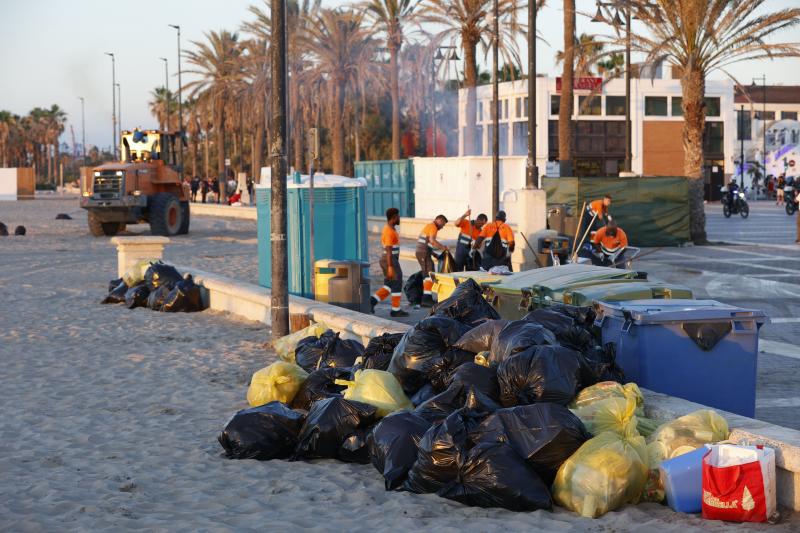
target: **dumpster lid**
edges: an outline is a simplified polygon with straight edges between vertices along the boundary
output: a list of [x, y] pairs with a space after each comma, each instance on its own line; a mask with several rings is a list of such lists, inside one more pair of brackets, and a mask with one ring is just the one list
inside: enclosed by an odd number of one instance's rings
[[763, 323], [768, 319], [762, 310], [740, 308], [712, 300], [666, 299], [652, 299], [621, 302], [599, 302], [597, 305], [600, 315], [624, 317], [633, 321], [638, 324], [653, 324], [669, 322], [728, 320], [735, 318], [751, 318]]
[[[338, 175], [315, 173], [314, 182], [314, 188], [355, 187], [367, 187], [367, 180], [363, 178], [352, 178]], [[290, 175], [287, 179], [287, 189], [310, 188], [309, 175], [300, 175], [300, 183], [294, 183], [294, 177]], [[257, 189], [266, 188], [271, 188], [271, 184], [267, 182], [255, 185]]]

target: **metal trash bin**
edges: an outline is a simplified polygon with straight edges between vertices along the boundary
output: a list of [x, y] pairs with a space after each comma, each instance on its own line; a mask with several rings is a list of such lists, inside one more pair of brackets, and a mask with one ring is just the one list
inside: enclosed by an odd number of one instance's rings
[[603, 343], [614, 343], [616, 347], [616, 361], [624, 371], [627, 379], [649, 389], [749, 417], [754, 417], [757, 370], [758, 334], [760, 327], [768, 321], [764, 311], [740, 308], [711, 300], [662, 300], [658, 299], [616, 303], [599, 302], [596, 326], [600, 327]]
[[318, 301], [325, 302], [329, 302], [329, 280], [337, 275], [337, 269], [332, 267], [331, 263], [336, 261], [332, 259], [322, 259], [315, 261], [314, 272], [314, 299]]
[[328, 280], [328, 303], [368, 314], [371, 310], [370, 299], [370, 288], [369, 277], [363, 273], [369, 267], [369, 263], [358, 261], [329, 261], [327, 267], [336, 269], [336, 274]]

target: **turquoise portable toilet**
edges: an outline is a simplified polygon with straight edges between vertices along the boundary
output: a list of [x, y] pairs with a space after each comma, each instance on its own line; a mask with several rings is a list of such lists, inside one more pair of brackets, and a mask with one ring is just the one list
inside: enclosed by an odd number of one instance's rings
[[[316, 174], [314, 180], [314, 253], [316, 259], [353, 260], [368, 262], [368, 241], [366, 207], [366, 179]], [[305, 175], [297, 178], [287, 178], [287, 230], [289, 293], [311, 299], [314, 295], [312, 280], [313, 269], [310, 246], [311, 240], [310, 194], [309, 177]], [[269, 183], [256, 186], [259, 284], [265, 287], [271, 287], [271, 248], [270, 237], [271, 189]], [[369, 276], [366, 268], [363, 276]]]

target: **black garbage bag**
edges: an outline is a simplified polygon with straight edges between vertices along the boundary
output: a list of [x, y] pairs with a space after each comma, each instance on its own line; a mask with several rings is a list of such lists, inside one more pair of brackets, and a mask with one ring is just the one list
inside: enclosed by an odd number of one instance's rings
[[505, 407], [530, 404], [538, 402], [551, 402], [566, 406], [580, 389], [583, 369], [580, 353], [560, 346], [534, 346], [526, 350], [515, 354], [498, 364], [497, 377], [500, 389], [500, 402]]
[[128, 289], [125, 294], [125, 305], [130, 309], [138, 307], [146, 307], [150, 291], [147, 285], [143, 284], [138, 285]]
[[428, 378], [436, 391], [439, 392], [447, 389], [449, 376], [458, 368], [465, 363], [472, 362], [475, 356], [473, 353], [455, 348], [450, 348], [442, 354], [441, 359], [433, 364], [428, 374]]
[[436, 493], [440, 496], [471, 506], [488, 507], [500, 507], [515, 511], [534, 511], [540, 509], [551, 510], [553, 503], [548, 487], [531, 467], [507, 444], [486, 442], [478, 444], [470, 450], [458, 468], [456, 479], [443, 487]]
[[14, 232], [14, 236], [25, 236], [26, 234], [26, 229], [23, 225], [19, 225], [15, 228]]
[[363, 356], [364, 348], [358, 341], [340, 339], [339, 334], [329, 329], [318, 338], [313, 336], [300, 340], [295, 350], [296, 363], [309, 373], [319, 368], [331, 367], [344, 368], [352, 368], [357, 358]]
[[172, 288], [178, 282], [182, 280], [182, 276], [174, 266], [166, 264], [160, 261], [157, 261], [150, 264], [145, 272], [144, 281], [148, 288], [152, 291], [162, 285], [166, 285]]
[[72, 220], [73, 218], [68, 214], [62, 213], [58, 213], [55, 218], [57, 220]]
[[0, 236], [8, 236], [9, 234], [7, 226], [4, 223], [0, 222]]
[[297, 443], [297, 438], [305, 417], [304, 413], [291, 409], [281, 402], [273, 401], [264, 405], [239, 411], [228, 423], [218, 439], [225, 451], [227, 457], [235, 459], [255, 459], [264, 460], [290, 458]]
[[176, 283], [164, 300], [162, 309], [161, 310], [165, 312], [198, 312], [203, 310], [204, 306], [202, 300], [201, 287], [195, 284], [192, 276], [187, 274], [184, 279]]
[[423, 291], [423, 276], [421, 270], [409, 276], [404, 286], [403, 291], [408, 301], [412, 305], [420, 305], [422, 301]]
[[367, 439], [372, 464], [384, 477], [386, 491], [399, 488], [407, 477], [408, 472], [415, 462], [417, 457], [417, 447], [421, 438], [431, 426], [430, 422], [412, 412], [397, 412], [382, 419], [372, 430]]
[[452, 273], [455, 268], [455, 260], [453, 256], [449, 251], [445, 250], [438, 258], [437, 271], [439, 273]]
[[499, 404], [481, 392], [462, 384], [455, 384], [447, 389], [417, 406], [414, 411], [419, 416], [433, 423], [443, 420], [456, 411], [463, 408], [470, 402], [472, 407], [480, 412], [489, 413], [501, 408]]
[[108, 294], [105, 298], [101, 303], [104, 304], [125, 303], [125, 298], [129, 288], [124, 282], [120, 281], [114, 288], [110, 290]]
[[553, 303], [546, 309], [562, 314], [571, 318], [575, 321], [577, 325], [589, 328], [593, 326], [596, 316], [595, 310], [590, 306], [575, 306], [567, 304], [557, 303]]
[[451, 413], [442, 422], [434, 424], [425, 434], [419, 442], [417, 458], [403, 486], [405, 490], [417, 493], [434, 493], [457, 479], [460, 464], [465, 460], [468, 450], [475, 444], [469, 436], [489, 414], [478, 402], [475, 394], [470, 392], [465, 406]]
[[455, 386], [462, 386], [464, 389], [471, 388], [483, 394], [498, 403], [499, 399], [499, 386], [497, 380], [497, 371], [496, 367], [487, 367], [476, 364], [473, 362], [466, 362], [454, 370], [448, 377], [447, 384], [448, 388]]
[[498, 364], [516, 353], [524, 351], [533, 346], [558, 344], [555, 336], [552, 332], [540, 325], [522, 320], [510, 322], [501, 330], [492, 342], [489, 360], [490, 364]]
[[[593, 372], [596, 378], [596, 382], [605, 381], [615, 381], [622, 384], [626, 383], [625, 375], [623, 369], [616, 364], [616, 348], [614, 343], [607, 343], [606, 345], [592, 349], [583, 353], [584, 359]], [[585, 382], [583, 386], [588, 386]]]
[[123, 282], [123, 278], [118, 278], [116, 279], [110, 280], [108, 286], [108, 292], [111, 292], [119, 286], [119, 284]]
[[394, 350], [404, 335], [403, 333], [386, 333], [377, 337], [373, 337], [369, 342], [364, 351], [360, 365], [357, 365], [359, 369], [375, 369], [385, 371], [388, 369]]
[[532, 311], [525, 316], [523, 320], [543, 326], [555, 334], [557, 341], [563, 346], [574, 349], [582, 353], [589, 350], [593, 349], [595, 345], [595, 339], [591, 332], [583, 326], [576, 323], [576, 320], [565, 314], [557, 312], [548, 308], [541, 308]]
[[346, 400], [340, 397], [333, 397], [313, 403], [300, 432], [294, 458], [298, 459], [333, 458], [347, 462], [370, 463], [369, 451], [366, 445], [366, 437], [371, 425], [377, 420], [377, 408], [364, 403]]
[[500, 318], [499, 314], [483, 296], [481, 287], [472, 279], [466, 279], [455, 288], [450, 297], [436, 304], [431, 311], [431, 316], [443, 316], [452, 318], [472, 328], [487, 320], [495, 320]]
[[564, 406], [552, 403], [539, 403], [497, 410], [486, 418], [475, 432], [473, 438], [478, 442], [506, 443], [533, 468], [547, 486], [551, 485], [561, 464], [573, 454], [591, 436], [580, 419]]
[[[432, 381], [430, 376], [435, 376], [446, 368], [453, 368], [452, 361], [445, 361], [445, 352], [468, 330], [467, 326], [451, 318], [436, 316], [431, 316], [417, 323], [411, 330], [407, 331], [395, 349], [388, 369], [399, 381], [407, 395], [412, 395], [424, 384]], [[464, 357], [463, 353], [450, 354], [454, 357]]]
[[346, 386], [338, 385], [334, 384], [336, 379], [350, 379], [351, 373], [350, 369], [344, 368], [329, 367], [325, 368], [321, 368], [310, 373], [299, 389], [292, 401], [291, 406], [296, 409], [309, 410], [314, 403], [328, 398], [337, 397], [341, 397], [341, 393], [345, 390]]
[[418, 406], [423, 403], [427, 401], [437, 395], [437, 393], [431, 383], [425, 383], [412, 397], [411, 395], [410, 400], [414, 406]]
[[159, 287], [151, 291], [148, 297], [147, 302], [147, 307], [152, 310], [161, 311], [165, 300], [170, 293], [171, 290], [169, 286], [165, 285], [160, 285]]
[[504, 319], [497, 320], [489, 320], [481, 324], [470, 330], [461, 337], [455, 345], [458, 348], [475, 353], [491, 350], [492, 343], [500, 331], [511, 321]]

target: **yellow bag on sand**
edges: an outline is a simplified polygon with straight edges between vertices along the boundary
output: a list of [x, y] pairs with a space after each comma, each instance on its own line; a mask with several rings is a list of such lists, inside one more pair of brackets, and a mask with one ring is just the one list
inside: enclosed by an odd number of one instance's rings
[[[623, 385], [613, 381], [605, 381], [585, 388], [580, 391], [569, 407], [574, 408], [582, 407], [609, 398], [620, 398], [624, 399], [631, 398], [635, 400], [637, 410], [643, 409], [644, 405], [644, 398], [638, 386], [633, 382]], [[643, 415], [643, 412], [637, 412], [637, 415]]]
[[125, 283], [128, 287], [132, 287], [144, 281], [144, 275], [151, 264], [157, 260], [153, 259], [146, 259], [137, 262], [125, 272], [122, 278]]
[[277, 361], [253, 374], [247, 393], [247, 401], [253, 407], [263, 405], [272, 401], [279, 401], [287, 404], [291, 402], [308, 375], [302, 368], [295, 364], [282, 361]]
[[705, 444], [714, 443], [728, 439], [729, 433], [729, 428], [726, 420], [713, 410], [704, 409], [693, 412], [659, 426], [651, 436], [647, 438], [649, 452], [651, 456], [651, 468], [657, 468], [663, 460], [670, 459], [691, 451]]
[[637, 403], [635, 397], [630, 396], [626, 397], [609, 397], [597, 400], [579, 407], [570, 410], [579, 417], [591, 434], [597, 435], [605, 431], [612, 431], [620, 435], [634, 434], [639, 435], [637, 428], [638, 421], [637, 414]]
[[377, 407], [377, 415], [383, 417], [393, 412], [403, 409], [413, 409], [413, 405], [404, 392], [400, 384], [394, 375], [389, 372], [373, 369], [357, 370], [352, 381], [335, 379], [337, 385], [348, 386], [343, 393], [344, 399], [358, 401]]
[[295, 350], [299, 341], [307, 337], [314, 336], [318, 338], [330, 328], [321, 323], [313, 323], [307, 327], [285, 336], [273, 340], [273, 346], [279, 358], [284, 361], [292, 363], [296, 363], [295, 356]]
[[622, 436], [614, 432], [603, 432], [584, 443], [558, 470], [552, 489], [555, 502], [585, 517], [595, 518], [628, 503], [637, 503], [647, 479], [647, 452], [644, 438], [634, 434]]

